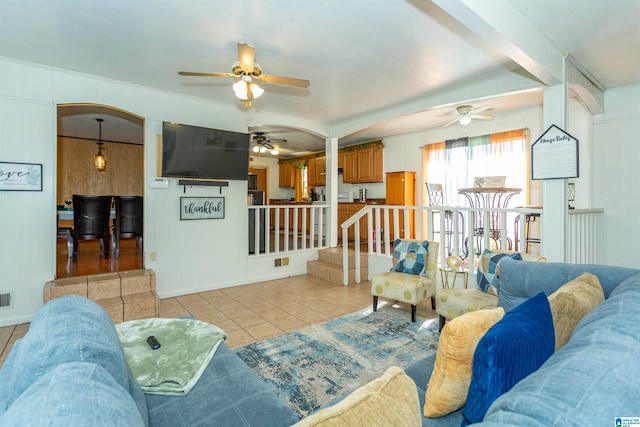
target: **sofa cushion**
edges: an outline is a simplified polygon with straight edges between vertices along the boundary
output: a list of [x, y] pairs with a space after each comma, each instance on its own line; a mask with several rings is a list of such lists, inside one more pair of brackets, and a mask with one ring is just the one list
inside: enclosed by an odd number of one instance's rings
[[504, 310], [500, 308], [490, 310], [472, 311], [449, 321], [441, 331], [435, 363], [427, 388], [423, 414], [428, 417], [440, 417], [463, 407], [465, 403], [471, 379], [473, 357], [477, 344], [487, 331], [491, 327], [504, 316]]
[[193, 426], [197, 425], [275, 427], [287, 427], [298, 421], [298, 416], [275, 392], [273, 386], [261, 380], [253, 370], [246, 365], [234, 351], [222, 343], [218, 348], [209, 364], [196, 384], [186, 396], [145, 395], [149, 409], [149, 423], [155, 427]]
[[409, 274], [428, 276], [426, 270], [428, 257], [429, 245], [429, 241], [413, 241], [397, 239], [394, 241], [393, 260], [392, 258], [393, 266], [391, 271]]
[[398, 367], [390, 367], [382, 376], [359, 388], [334, 405], [320, 410], [297, 423], [295, 427], [319, 426], [336, 427], [361, 425], [371, 427], [399, 427], [422, 426], [422, 420], [419, 401], [415, 383]]
[[498, 307], [498, 297], [484, 292], [477, 289], [460, 289], [454, 288], [446, 289], [438, 289], [436, 293], [436, 312], [447, 319], [452, 319], [471, 311], [490, 309]]
[[604, 301], [604, 293], [597, 277], [589, 273], [583, 273], [582, 275], [562, 286], [548, 297], [553, 318], [554, 324], [556, 343], [555, 348], [556, 352], [560, 348], [565, 345], [578, 322], [596, 306]]
[[637, 416], [640, 399], [640, 388], [637, 383], [640, 376], [640, 364], [637, 359], [640, 352], [640, 275], [635, 275], [622, 281], [606, 300], [595, 308], [579, 322], [567, 344], [549, 358], [541, 368], [514, 386], [510, 392], [498, 398], [487, 412], [484, 421], [493, 424], [542, 427], [554, 425], [597, 426], [614, 425], [615, 417]]
[[0, 413], [0, 426], [118, 426], [125, 427], [144, 426], [145, 422], [133, 399], [114, 379], [107, 370], [97, 363], [77, 362], [70, 362], [55, 366], [42, 375], [21, 394], [4, 413]]
[[[133, 377], [128, 366], [111, 318], [100, 305], [84, 297], [69, 295], [50, 300], [33, 318], [28, 332], [13, 348], [0, 372], [0, 412], [11, 406], [25, 392], [42, 378], [62, 365], [72, 363], [82, 363], [100, 366], [102, 372], [110, 376], [118, 387], [120, 395], [112, 397], [122, 400], [133, 400], [144, 423], [148, 422], [146, 401], [141, 389]], [[32, 402], [34, 409], [40, 404], [37, 400]], [[25, 406], [25, 396], [20, 403]]]
[[490, 293], [497, 296], [499, 292], [499, 286], [500, 264], [503, 258], [510, 258], [514, 260], [522, 260], [522, 255], [519, 253], [494, 252], [485, 248], [482, 255], [478, 266], [477, 277], [478, 288], [485, 292]]
[[640, 270], [620, 267], [584, 264], [546, 263], [517, 261], [506, 258], [500, 264], [500, 281], [499, 304], [507, 312], [534, 295], [542, 291], [549, 295], [566, 283], [578, 277], [583, 273], [588, 272], [597, 276], [603, 289], [605, 298], [608, 298], [610, 294], [623, 280], [640, 272]]
[[487, 410], [496, 398], [509, 390], [519, 381], [540, 367], [554, 351], [555, 341], [552, 317], [548, 300], [545, 294], [541, 292], [509, 312], [504, 317], [488, 330], [477, 346], [473, 359], [472, 378], [465, 407], [463, 411], [466, 423], [481, 422]]

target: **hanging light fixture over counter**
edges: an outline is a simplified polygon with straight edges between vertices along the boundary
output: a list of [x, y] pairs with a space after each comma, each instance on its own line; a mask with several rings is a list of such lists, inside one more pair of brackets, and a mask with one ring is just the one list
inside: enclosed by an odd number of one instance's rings
[[102, 122], [105, 121], [101, 118], [97, 118], [99, 125], [99, 135], [97, 144], [98, 146], [98, 153], [94, 157], [94, 165], [98, 171], [104, 171], [106, 167], [106, 158], [102, 152], [102, 149], [104, 144], [102, 141]]

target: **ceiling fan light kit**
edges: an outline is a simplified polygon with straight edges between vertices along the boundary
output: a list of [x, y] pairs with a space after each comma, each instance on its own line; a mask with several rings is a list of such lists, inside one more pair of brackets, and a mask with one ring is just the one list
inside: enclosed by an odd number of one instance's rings
[[219, 77], [231, 77], [240, 79], [232, 86], [235, 94], [245, 105], [246, 110], [251, 107], [253, 99], [257, 99], [264, 93], [264, 89], [253, 82], [254, 78], [269, 84], [276, 84], [301, 88], [307, 88], [311, 83], [307, 80], [262, 74], [262, 69], [259, 64], [255, 62], [255, 48], [249, 44], [243, 43], [238, 43], [238, 56], [239, 60], [232, 65], [232, 73], [219, 73], [199, 72], [179, 71], [178, 74], [184, 76]]
[[269, 151], [271, 155], [277, 155], [280, 153], [279, 149], [271, 144], [271, 142], [275, 142], [286, 143], [286, 140], [282, 139], [278, 140], [267, 140], [267, 139], [263, 132], [255, 132], [253, 136], [253, 140], [255, 144], [252, 148], [253, 153], [259, 153], [263, 154]]
[[456, 123], [458, 123], [463, 126], [466, 126], [470, 124], [472, 120], [493, 120], [495, 116], [477, 114], [477, 113], [488, 110], [493, 107], [486, 105], [480, 107], [474, 108], [470, 105], [462, 105], [457, 107], [456, 108], [456, 115], [457, 117], [446, 124], [442, 127], [448, 127]]

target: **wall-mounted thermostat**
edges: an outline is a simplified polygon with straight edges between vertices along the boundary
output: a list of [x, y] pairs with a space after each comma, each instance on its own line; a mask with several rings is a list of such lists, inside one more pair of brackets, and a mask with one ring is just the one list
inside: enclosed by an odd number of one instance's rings
[[169, 186], [169, 180], [168, 178], [156, 177], [152, 177], [150, 181], [150, 188], [167, 189]]

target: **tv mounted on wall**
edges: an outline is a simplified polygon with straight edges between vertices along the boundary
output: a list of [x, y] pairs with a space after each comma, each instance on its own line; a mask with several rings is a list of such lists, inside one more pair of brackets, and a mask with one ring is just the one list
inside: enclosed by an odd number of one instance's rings
[[248, 180], [250, 138], [250, 134], [173, 123], [163, 122], [162, 149], [162, 177], [225, 180]]

